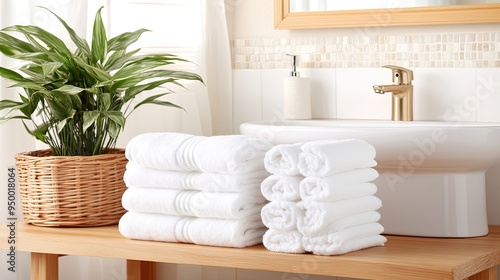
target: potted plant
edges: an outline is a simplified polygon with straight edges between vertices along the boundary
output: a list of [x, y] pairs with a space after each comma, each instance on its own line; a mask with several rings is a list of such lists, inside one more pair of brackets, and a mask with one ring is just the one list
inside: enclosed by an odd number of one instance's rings
[[[0, 30], [0, 52], [9, 57], [28, 62], [17, 71], [0, 67], [0, 76], [13, 82], [12, 86], [24, 89], [19, 95], [19, 100], [0, 100], [1, 121], [21, 119], [28, 133], [49, 146], [49, 150], [22, 153], [16, 156], [19, 178], [21, 201], [26, 222], [46, 226], [92, 226], [116, 223], [124, 212], [121, 206], [121, 196], [125, 188], [122, 178], [126, 162], [123, 149], [115, 149], [117, 139], [131, 113], [140, 106], [150, 104], [181, 108], [176, 105], [160, 99], [172, 91], [145, 96], [140, 93], [162, 88], [167, 85], [181, 85], [180, 80], [193, 80], [203, 82], [201, 77], [194, 73], [169, 69], [168, 65], [187, 61], [173, 54], [139, 54], [140, 49], [127, 50], [147, 30], [143, 29], [124, 33], [108, 39], [101, 15], [102, 8], [96, 12], [90, 44], [82, 38], [61, 18], [49, 10], [63, 25], [77, 49], [72, 51], [58, 37], [39, 27], [14, 25]], [[8, 33], [16, 33], [24, 36], [25, 41]]]

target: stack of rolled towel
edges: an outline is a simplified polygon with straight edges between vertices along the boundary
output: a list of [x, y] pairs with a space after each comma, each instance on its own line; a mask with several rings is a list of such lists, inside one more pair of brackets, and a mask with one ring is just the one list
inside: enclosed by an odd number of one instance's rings
[[[387, 239], [382, 234], [384, 229], [378, 222], [381, 216], [377, 211], [382, 205], [380, 199], [375, 196], [377, 188], [373, 182], [379, 175], [373, 168], [376, 164], [375, 157], [376, 152], [373, 146], [361, 140], [350, 139], [348, 140], [326, 140], [297, 144], [284, 144], [273, 147], [265, 156], [265, 167], [272, 173], [290, 175], [288, 179], [275, 180], [275, 174], [265, 179], [261, 187], [264, 195], [271, 202], [264, 207], [261, 214], [264, 224], [269, 228], [263, 239], [264, 246], [271, 251], [290, 253], [310, 252], [320, 255], [337, 255], [374, 246], [383, 246]], [[268, 190], [272, 186], [279, 191], [273, 193]], [[297, 192], [297, 178], [302, 178], [299, 183]], [[265, 183], [275, 181], [281, 184]]]
[[286, 253], [304, 253], [305, 251], [302, 245], [302, 234], [297, 230], [298, 214], [298, 203], [300, 199], [299, 187], [301, 181], [305, 178], [299, 173], [298, 166], [298, 161], [301, 144], [294, 144], [290, 145], [277, 145], [267, 152], [264, 159], [264, 163], [266, 170], [272, 174], [262, 182], [261, 189], [263, 195], [270, 202], [263, 207], [261, 214], [263, 223], [268, 229], [264, 235], [263, 239], [263, 243], [266, 248], [272, 251]]
[[127, 212], [119, 221], [119, 232], [127, 238], [170, 242], [178, 242], [227, 247], [245, 247], [261, 243], [266, 227], [261, 223], [260, 212], [266, 201], [260, 190], [261, 182], [270, 174], [264, 169], [263, 159], [266, 152], [272, 148], [272, 144], [264, 140], [249, 136], [235, 135], [205, 137], [179, 133], [149, 133], [136, 136], [126, 146], [126, 156], [129, 161], [124, 177], [127, 188], [122, 198], [122, 203]]
[[382, 205], [381, 200], [375, 196], [377, 188], [373, 181], [378, 177], [378, 173], [373, 167], [377, 164], [375, 160], [376, 152], [373, 146], [365, 141], [354, 139], [346, 140], [326, 140], [306, 143], [301, 148], [302, 152], [299, 156], [298, 169], [306, 178], [300, 183], [300, 195], [302, 200], [299, 205], [301, 213], [297, 229], [303, 234], [302, 242], [305, 250], [320, 255], [337, 255], [374, 246], [383, 246], [386, 241], [385, 237], [381, 235], [385, 229], [378, 222], [381, 216], [377, 211]]

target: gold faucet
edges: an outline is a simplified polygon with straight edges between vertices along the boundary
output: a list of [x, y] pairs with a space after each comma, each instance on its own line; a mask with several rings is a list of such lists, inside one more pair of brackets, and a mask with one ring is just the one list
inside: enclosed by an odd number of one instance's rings
[[392, 80], [394, 84], [390, 85], [374, 85], [373, 88], [376, 93], [383, 94], [390, 91], [392, 94], [392, 121], [413, 121], [413, 87], [412, 83], [413, 77], [413, 72], [410, 70], [402, 67], [390, 65], [387, 65], [382, 67], [392, 69]]

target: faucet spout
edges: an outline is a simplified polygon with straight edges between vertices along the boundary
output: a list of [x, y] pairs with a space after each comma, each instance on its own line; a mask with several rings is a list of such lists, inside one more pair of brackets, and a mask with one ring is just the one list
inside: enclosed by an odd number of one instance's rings
[[413, 121], [413, 85], [411, 84], [413, 77], [413, 73], [411, 70], [400, 67], [394, 66], [383, 66], [387, 68], [392, 69], [393, 73], [393, 80], [394, 84], [386, 85], [374, 85], [373, 88], [374, 92], [380, 94], [384, 94], [387, 92], [392, 93], [392, 117], [391, 117], [393, 121]]
[[382, 94], [387, 93], [385, 92], [400, 93], [407, 91], [409, 86], [412, 86], [410, 85], [374, 85], [373, 88], [375, 93]]

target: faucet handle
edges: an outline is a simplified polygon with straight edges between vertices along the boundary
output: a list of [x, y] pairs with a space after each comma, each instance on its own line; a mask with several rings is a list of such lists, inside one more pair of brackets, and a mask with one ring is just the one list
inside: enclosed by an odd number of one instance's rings
[[413, 71], [409, 69], [398, 66], [390, 65], [381, 66], [392, 70], [392, 77], [393, 83], [400, 85], [406, 85], [411, 84], [411, 83], [413, 79]]

